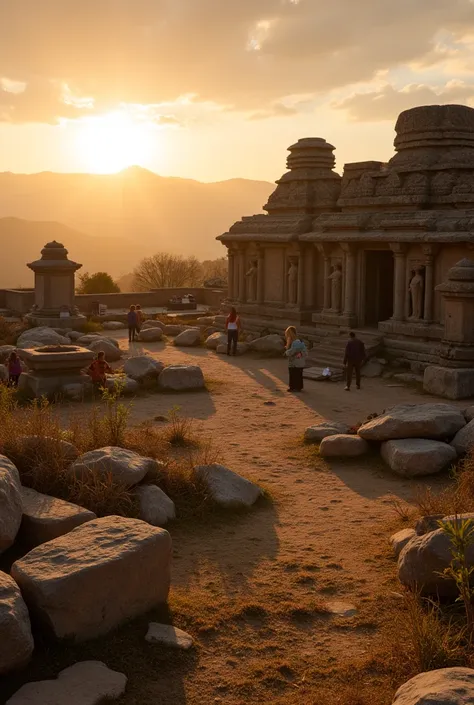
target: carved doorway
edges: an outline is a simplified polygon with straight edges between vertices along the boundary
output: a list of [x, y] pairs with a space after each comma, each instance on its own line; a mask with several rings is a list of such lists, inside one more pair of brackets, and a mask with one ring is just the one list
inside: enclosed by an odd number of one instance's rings
[[366, 326], [377, 327], [379, 322], [389, 319], [393, 314], [394, 269], [394, 260], [392, 251], [366, 251], [365, 256], [365, 311], [364, 322]]

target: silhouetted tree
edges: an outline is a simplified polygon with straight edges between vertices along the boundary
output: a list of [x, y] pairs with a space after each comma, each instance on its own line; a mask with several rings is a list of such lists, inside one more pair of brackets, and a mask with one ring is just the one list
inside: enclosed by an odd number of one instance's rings
[[107, 272], [98, 272], [91, 275], [87, 272], [79, 275], [79, 285], [77, 288], [77, 294], [94, 294], [119, 293], [120, 289], [117, 284]]
[[186, 257], [165, 253], [158, 253], [142, 260], [134, 271], [134, 290], [140, 291], [144, 291], [152, 289], [172, 287], [170, 288], [193, 287], [200, 286], [202, 282], [202, 266], [195, 256]]

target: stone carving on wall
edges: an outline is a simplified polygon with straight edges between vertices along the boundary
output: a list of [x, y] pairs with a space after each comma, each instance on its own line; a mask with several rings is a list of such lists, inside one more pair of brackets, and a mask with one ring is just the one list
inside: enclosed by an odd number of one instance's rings
[[396, 172], [392, 172], [385, 176], [380, 177], [375, 180], [376, 186], [375, 192], [377, 196], [383, 195], [384, 196], [394, 196], [400, 194], [401, 184], [400, 177]]
[[288, 270], [288, 303], [293, 305], [297, 303], [297, 297], [298, 275], [298, 269], [297, 258], [290, 258], [290, 266]]
[[331, 283], [331, 310], [338, 313], [341, 311], [342, 297], [342, 268], [341, 264], [336, 264], [332, 272], [329, 277], [328, 277]]
[[255, 302], [257, 298], [257, 284], [258, 264], [257, 260], [252, 260], [250, 264], [250, 269], [246, 272], [247, 286], [247, 297], [249, 302]]
[[408, 175], [404, 178], [402, 190], [404, 195], [425, 195], [428, 190], [428, 180], [425, 174], [419, 173], [413, 173]]
[[432, 194], [435, 196], [444, 196], [448, 195], [452, 193], [455, 182], [455, 178], [454, 174], [450, 172], [443, 171], [435, 174], [432, 179], [430, 185]]
[[421, 267], [417, 267], [412, 273], [413, 275], [409, 284], [411, 303], [411, 318], [419, 320], [423, 318], [424, 288], [424, 272]]

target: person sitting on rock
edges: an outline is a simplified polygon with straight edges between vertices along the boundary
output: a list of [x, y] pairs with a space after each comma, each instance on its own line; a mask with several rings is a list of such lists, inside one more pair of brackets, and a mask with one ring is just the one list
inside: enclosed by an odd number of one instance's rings
[[18, 387], [19, 379], [22, 373], [21, 362], [19, 357], [15, 351], [12, 351], [8, 359], [7, 365], [8, 371], [8, 385], [12, 387]]
[[99, 388], [104, 388], [106, 385], [106, 373], [112, 373], [113, 371], [106, 361], [104, 351], [99, 351], [97, 357], [88, 368], [88, 372], [94, 385]]

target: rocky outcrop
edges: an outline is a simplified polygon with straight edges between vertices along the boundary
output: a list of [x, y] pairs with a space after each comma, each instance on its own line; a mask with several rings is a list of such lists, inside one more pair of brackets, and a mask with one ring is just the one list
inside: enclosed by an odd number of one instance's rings
[[0, 572], [0, 675], [20, 668], [26, 665], [32, 654], [34, 646], [28, 611], [18, 586], [12, 578], [4, 572]]
[[0, 455], [0, 553], [6, 550], [13, 544], [21, 524], [22, 514], [22, 502], [20, 477], [17, 468], [7, 457]]
[[358, 457], [367, 453], [369, 449], [368, 443], [363, 439], [356, 435], [344, 434], [336, 434], [338, 435], [327, 436], [322, 440], [319, 449], [320, 456], [324, 458], [333, 458]]
[[132, 451], [119, 447], [110, 446], [88, 452], [79, 457], [75, 463], [69, 468], [69, 472], [77, 477], [86, 479], [90, 473], [96, 473], [107, 476], [111, 476], [114, 482], [130, 487], [141, 482], [148, 473], [158, 470], [158, 464], [156, 460], [142, 456]]
[[349, 434], [349, 428], [346, 424], [339, 422], [325, 421], [309, 427], [305, 430], [304, 439], [308, 442], [321, 442], [325, 437], [341, 434]]
[[361, 437], [370, 441], [384, 441], [408, 438], [451, 440], [459, 430], [465, 426], [466, 422], [464, 417], [460, 410], [448, 404], [439, 403], [414, 405], [404, 404], [393, 407], [360, 427], [358, 432]]
[[51, 328], [45, 327], [36, 327], [24, 331], [19, 337], [16, 344], [17, 348], [24, 349], [40, 347], [52, 345], [70, 345], [70, 339], [64, 335], [60, 335]]
[[30, 610], [49, 632], [59, 639], [70, 639], [76, 642], [95, 637], [106, 633], [124, 621], [145, 613], [167, 600], [170, 578], [171, 538], [165, 530], [153, 527], [143, 521], [114, 516], [110, 516], [86, 523], [63, 536], [38, 546], [12, 565], [12, 575], [18, 584]]
[[172, 365], [165, 368], [159, 376], [159, 385], [163, 390], [170, 391], [187, 391], [205, 388], [205, 383], [204, 376], [200, 367], [192, 365]]
[[83, 524], [96, 518], [94, 513], [84, 508], [57, 498], [42, 494], [32, 489], [23, 487], [21, 491], [23, 506], [23, 515], [18, 538], [25, 546], [31, 548], [63, 535]]
[[150, 380], [157, 379], [165, 367], [163, 363], [154, 359], [153, 357], [146, 355], [141, 356], [137, 356], [127, 359], [124, 365], [124, 371], [126, 375], [140, 383], [143, 383]]
[[415, 477], [435, 474], [448, 468], [457, 458], [456, 452], [451, 445], [438, 441], [424, 439], [406, 438], [408, 439], [386, 441], [381, 445], [381, 456], [393, 472], [404, 477]]
[[462, 667], [453, 667], [422, 673], [416, 676], [399, 688], [393, 701], [393, 705], [472, 705], [474, 701], [474, 670]]
[[135, 488], [135, 493], [139, 501], [140, 515], [140, 519], [154, 526], [162, 527], [168, 523], [168, 521], [175, 519], [176, 513], [174, 502], [157, 485], [143, 485]]
[[201, 339], [201, 334], [199, 329], [191, 329], [185, 330], [175, 337], [174, 344], [179, 347], [191, 347], [200, 345]]
[[109, 669], [104, 663], [96, 661], [88, 661], [78, 663], [60, 672], [56, 680], [49, 680], [27, 683], [8, 701], [6, 705], [97, 705], [117, 699], [125, 692], [127, 679], [124, 674]]
[[220, 506], [236, 508], [252, 506], [263, 493], [260, 487], [254, 483], [242, 477], [233, 471], [219, 464], [210, 464], [212, 465], [198, 466], [193, 469], [197, 479], [205, 484], [213, 500]]

